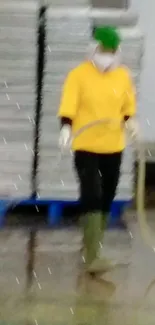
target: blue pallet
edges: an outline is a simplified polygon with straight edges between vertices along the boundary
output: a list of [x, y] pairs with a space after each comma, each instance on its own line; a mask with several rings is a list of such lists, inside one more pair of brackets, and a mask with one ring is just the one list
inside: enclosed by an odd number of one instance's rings
[[[63, 200], [41, 199], [17, 199], [13, 200], [5, 199], [1, 199], [0, 202], [0, 227], [3, 227], [5, 223], [5, 219], [8, 211], [11, 207], [28, 206], [46, 206], [48, 209], [48, 215], [47, 213], [48, 223], [49, 227], [55, 227], [59, 225], [62, 219], [63, 210], [65, 206], [78, 206], [79, 202], [78, 200], [75, 201]], [[129, 207], [131, 205], [131, 201], [125, 201], [121, 200], [123, 201], [114, 201], [112, 205], [111, 211], [111, 215], [109, 219], [108, 227], [122, 227], [123, 225], [121, 221], [121, 217], [125, 209]]]

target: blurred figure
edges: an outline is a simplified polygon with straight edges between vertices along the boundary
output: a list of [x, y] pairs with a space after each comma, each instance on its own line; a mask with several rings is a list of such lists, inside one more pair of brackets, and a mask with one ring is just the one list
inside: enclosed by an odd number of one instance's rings
[[[120, 64], [119, 51], [121, 40], [120, 36], [116, 28], [106, 27], [97, 28], [94, 32], [95, 45], [89, 54], [88, 60], [83, 62], [69, 73], [64, 85], [61, 102], [58, 114], [61, 122], [61, 128], [59, 142], [61, 150], [69, 147], [72, 136], [82, 128], [91, 123], [105, 119], [111, 120], [111, 127], [103, 123], [99, 124], [80, 134], [73, 140], [72, 147], [74, 154], [75, 169], [78, 176], [80, 187], [80, 196], [83, 212], [84, 245], [83, 252], [85, 260], [86, 272], [96, 277], [101, 272], [106, 272], [114, 266], [112, 262], [106, 259], [100, 259], [100, 249], [107, 218], [110, 212], [111, 205], [115, 195], [120, 173], [120, 169], [123, 151], [125, 147], [125, 125], [126, 123], [132, 137], [138, 136], [138, 126], [134, 117], [136, 110], [135, 90], [128, 69]], [[114, 120], [116, 123], [114, 127]]]

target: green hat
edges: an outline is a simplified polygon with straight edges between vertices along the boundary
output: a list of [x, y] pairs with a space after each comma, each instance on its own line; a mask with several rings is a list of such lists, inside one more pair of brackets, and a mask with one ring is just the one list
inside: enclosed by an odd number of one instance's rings
[[103, 27], [97, 27], [94, 32], [94, 36], [95, 40], [102, 44], [105, 49], [110, 49], [116, 51], [119, 46], [121, 41], [121, 37], [120, 37], [119, 33], [116, 28], [110, 26], [107, 26]]

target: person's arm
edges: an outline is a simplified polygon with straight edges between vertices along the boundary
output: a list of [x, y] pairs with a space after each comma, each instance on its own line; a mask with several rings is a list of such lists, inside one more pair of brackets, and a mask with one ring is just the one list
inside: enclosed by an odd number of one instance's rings
[[58, 117], [60, 118], [61, 127], [63, 127], [65, 125], [72, 125], [72, 122], [76, 114], [79, 100], [79, 84], [75, 71], [71, 71], [65, 81], [62, 93], [61, 101], [60, 106], [58, 113]]
[[124, 98], [123, 111], [124, 120], [125, 122], [136, 115], [136, 93], [135, 88], [129, 73], [127, 74], [126, 87]]
[[124, 121], [128, 130], [129, 130], [131, 137], [137, 137], [139, 133], [139, 126], [136, 117], [136, 93], [135, 88], [129, 73], [128, 72], [126, 87], [124, 102], [123, 109], [123, 115]]
[[75, 70], [74, 70], [69, 73], [69, 74], [64, 84], [61, 101], [60, 106], [58, 113], [58, 116], [60, 119], [61, 128], [59, 140], [59, 146], [62, 150], [66, 147], [70, 146], [71, 133], [72, 123], [76, 115], [77, 110], [79, 101], [79, 83], [76, 75]]

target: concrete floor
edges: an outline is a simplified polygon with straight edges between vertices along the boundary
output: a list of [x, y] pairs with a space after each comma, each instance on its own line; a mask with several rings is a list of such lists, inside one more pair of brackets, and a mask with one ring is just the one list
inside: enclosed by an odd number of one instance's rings
[[[107, 231], [104, 240], [104, 245], [101, 253], [116, 260], [121, 266], [106, 274], [101, 281], [97, 282], [84, 279], [81, 275], [81, 259], [79, 251], [81, 246], [81, 234], [77, 229], [50, 231], [40, 231], [37, 238], [36, 259], [36, 264], [33, 276], [34, 283], [30, 297], [25, 289], [25, 267], [27, 258], [26, 249], [27, 237], [28, 239], [27, 231], [21, 230], [3, 230], [0, 234], [0, 324], [11, 325], [15, 324], [26, 325], [71, 325], [116, 325], [120, 324], [133, 325], [155, 325], [155, 252], [146, 246], [141, 237], [137, 223], [133, 218], [128, 218], [128, 232], [124, 231]], [[154, 212], [148, 212], [149, 220], [151, 227], [155, 231]]]

